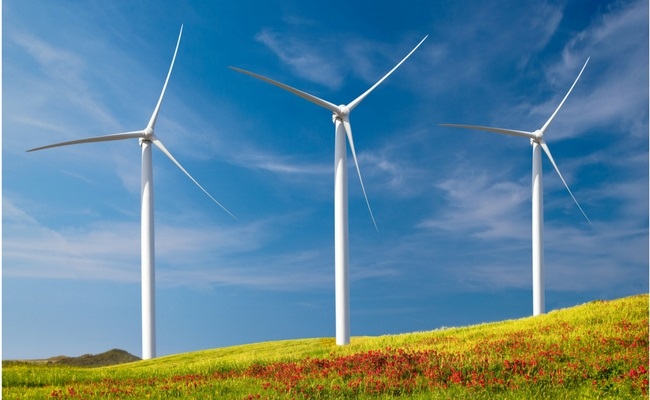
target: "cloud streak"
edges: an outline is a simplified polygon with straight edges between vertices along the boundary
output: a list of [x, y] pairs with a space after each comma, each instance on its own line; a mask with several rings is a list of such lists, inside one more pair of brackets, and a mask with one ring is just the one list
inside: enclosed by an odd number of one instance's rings
[[287, 35], [283, 35], [269, 29], [265, 29], [257, 34], [256, 40], [268, 47], [280, 60], [284, 64], [288, 65], [296, 75], [307, 80], [327, 87], [331, 89], [336, 89], [340, 87], [342, 83], [343, 71], [341, 65], [337, 65], [333, 60], [325, 58], [322, 54], [315, 51], [316, 47], [301, 40]]
[[[219, 226], [203, 223], [187, 225], [193, 218], [190, 214], [184, 217], [177, 216], [172, 220], [157, 221], [156, 230], [156, 260], [158, 281], [165, 286], [181, 286], [201, 287], [217, 285], [233, 285], [278, 290], [305, 290], [324, 287], [333, 280], [321, 250], [280, 252], [275, 255], [260, 255], [259, 250], [272, 245], [271, 226], [277, 230], [279, 220], [293, 220], [290, 215], [230, 226]], [[110, 282], [140, 282], [140, 253], [139, 222], [98, 222], [86, 226], [51, 229], [7, 198], [3, 202], [3, 221], [5, 236], [3, 253], [4, 263], [3, 274], [7, 277], [42, 279], [102, 280]]]

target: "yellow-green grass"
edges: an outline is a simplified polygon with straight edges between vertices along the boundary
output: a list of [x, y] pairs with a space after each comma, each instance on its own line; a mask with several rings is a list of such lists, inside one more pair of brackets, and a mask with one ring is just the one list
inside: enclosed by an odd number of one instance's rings
[[88, 368], [26, 364], [4, 364], [3, 369], [3, 399], [80, 398], [94, 399], [105, 398], [231, 398], [235, 399], [262, 398], [616, 398], [648, 398], [648, 295], [639, 295], [612, 301], [597, 301], [535, 317], [473, 326], [407, 334], [372, 337], [354, 337], [349, 346], [338, 346], [329, 338], [306, 339], [260, 343], [174, 355], [110, 367]]

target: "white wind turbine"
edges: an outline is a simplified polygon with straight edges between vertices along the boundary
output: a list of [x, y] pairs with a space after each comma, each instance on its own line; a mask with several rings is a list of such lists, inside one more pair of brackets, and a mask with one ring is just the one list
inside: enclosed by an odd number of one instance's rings
[[533, 286], [533, 316], [545, 313], [544, 290], [544, 265], [543, 242], [543, 198], [542, 181], [541, 150], [542, 148], [580, 211], [591, 225], [591, 222], [569, 188], [554, 160], [544, 138], [544, 133], [551, 123], [578, 81], [588, 62], [588, 58], [571, 87], [557, 108], [541, 129], [532, 132], [472, 125], [446, 124], [439, 124], [443, 126], [481, 130], [522, 137], [530, 139], [533, 151], [532, 180], [532, 264]]
[[142, 359], [149, 359], [156, 356], [155, 347], [155, 290], [154, 239], [154, 222], [153, 205], [154, 201], [152, 159], [152, 144], [158, 148], [206, 194], [218, 205], [234, 218], [232, 214], [203, 188], [181, 165], [154, 134], [154, 128], [180, 43], [183, 27], [181, 26], [176, 46], [170, 67], [161, 93], [152, 115], [146, 127], [142, 130], [111, 134], [107, 135], [58, 143], [31, 149], [28, 152], [50, 148], [77, 144], [120, 140], [127, 139], [139, 139], [142, 153], [141, 170], [141, 242], [142, 306]]
[[374, 227], [378, 230], [364, 187], [357, 160], [349, 117], [352, 110], [369, 94], [403, 63], [422, 43], [429, 36], [427, 35], [392, 69], [369, 89], [347, 105], [338, 106], [325, 100], [263, 76], [235, 67], [229, 67], [232, 69], [259, 79], [288, 91], [300, 97], [326, 109], [333, 113], [333, 122], [335, 126], [334, 185], [335, 253], [335, 300], [336, 322], [336, 345], [345, 345], [350, 343], [349, 264], [347, 171], [346, 136], [349, 143], [363, 193]]

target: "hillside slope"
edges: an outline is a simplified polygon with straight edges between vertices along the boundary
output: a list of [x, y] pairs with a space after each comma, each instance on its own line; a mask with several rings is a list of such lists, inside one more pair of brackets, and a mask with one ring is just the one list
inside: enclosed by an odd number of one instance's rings
[[645, 398], [648, 392], [648, 295], [640, 295], [612, 301], [597, 301], [535, 317], [468, 327], [381, 337], [354, 337], [350, 346], [337, 347], [332, 339], [308, 339], [262, 343], [181, 354], [109, 367], [86, 369], [66, 367], [16, 366], [3, 369], [3, 398], [38, 398], [49, 397], [102, 398], [110, 394], [124, 398], [218, 397], [223, 398], [374, 398], [378, 397], [423, 398], [536, 398], [542, 395], [551, 398]]

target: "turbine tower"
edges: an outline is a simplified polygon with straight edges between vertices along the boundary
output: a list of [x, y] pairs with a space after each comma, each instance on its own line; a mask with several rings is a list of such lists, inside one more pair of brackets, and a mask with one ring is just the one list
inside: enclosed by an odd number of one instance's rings
[[543, 194], [542, 177], [541, 152], [542, 148], [580, 211], [591, 225], [591, 222], [571, 191], [555, 162], [549, 149], [544, 139], [545, 132], [566, 100], [581, 76], [589, 61], [589, 57], [566, 95], [551, 116], [541, 128], [533, 132], [515, 130], [471, 125], [447, 124], [439, 124], [442, 126], [489, 131], [508, 135], [529, 138], [531, 143], [533, 152], [532, 175], [532, 264], [533, 286], [533, 315], [543, 314], [545, 310], [544, 287], [544, 262], [543, 239]]
[[348, 219], [348, 207], [347, 160], [346, 137], [349, 144], [363, 193], [374, 227], [378, 230], [376, 222], [371, 209], [362, 179], [355, 150], [349, 116], [352, 110], [369, 94], [402, 64], [426, 39], [427, 35], [392, 69], [369, 89], [347, 105], [337, 105], [269, 78], [235, 67], [229, 67], [234, 70], [254, 77], [283, 89], [332, 112], [332, 119], [335, 126], [334, 185], [334, 216], [335, 224], [334, 228], [335, 246], [335, 300], [336, 322], [336, 345], [345, 345], [350, 343], [349, 266]]
[[183, 26], [181, 25], [180, 31], [171, 64], [159, 98], [152, 115], [146, 127], [142, 130], [118, 133], [58, 143], [26, 150], [29, 152], [56, 147], [85, 143], [102, 142], [129, 139], [138, 139], [141, 147], [142, 156], [141, 167], [141, 253], [142, 317], [142, 359], [148, 359], [156, 357], [155, 314], [155, 283], [154, 242], [154, 204], [152, 154], [152, 144], [161, 151], [206, 194], [218, 205], [230, 215], [236, 219], [230, 212], [213, 197], [190, 175], [172, 155], [154, 134], [154, 128], [176, 57], [182, 34]]

